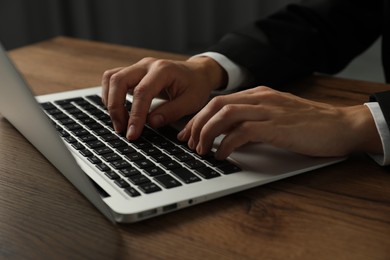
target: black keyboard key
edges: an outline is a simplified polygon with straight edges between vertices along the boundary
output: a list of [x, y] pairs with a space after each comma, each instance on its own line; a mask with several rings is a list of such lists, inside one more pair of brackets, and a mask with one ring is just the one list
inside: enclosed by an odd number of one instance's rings
[[78, 129], [72, 130], [72, 133], [78, 137], [83, 136], [89, 134], [89, 133], [86, 129], [82, 128], [80, 128]]
[[121, 188], [126, 188], [130, 186], [129, 183], [128, 183], [123, 179], [118, 179], [113, 182]]
[[128, 178], [133, 184], [138, 185], [145, 183], [149, 183], [150, 181], [147, 177], [141, 174], [137, 175], [133, 175], [128, 177]]
[[67, 112], [73, 115], [82, 113], [82, 111], [78, 108], [72, 105], [73, 106], [68, 106], [66, 110], [67, 110]]
[[110, 167], [103, 163], [99, 163], [101, 164], [96, 164], [96, 166], [100, 171], [105, 172], [112, 170], [110, 168]]
[[71, 98], [60, 100], [56, 100], [55, 103], [60, 106], [63, 106], [71, 103], [74, 102], [82, 101], [84, 99], [81, 97], [74, 97], [76, 98]]
[[137, 190], [132, 187], [128, 187], [123, 190], [131, 197], [136, 197], [141, 195]]
[[142, 159], [144, 160], [136, 160], [134, 163], [136, 166], [142, 169], [151, 168], [149, 167], [154, 167], [155, 165], [155, 164], [147, 159]]
[[73, 119], [69, 118], [65, 118], [58, 121], [63, 125], [72, 124], [76, 123], [75, 122]]
[[140, 138], [140, 139], [132, 141], [130, 143], [137, 148], [141, 149], [142, 148], [152, 147], [152, 144], [142, 138]]
[[46, 110], [46, 112], [50, 115], [63, 114], [63, 112], [61, 110], [54, 107], [51, 109]]
[[162, 135], [172, 141], [172, 142], [179, 143], [179, 141], [177, 139], [178, 130], [177, 130], [170, 126], [166, 126], [159, 128], [158, 131]]
[[186, 166], [191, 169], [195, 169], [207, 166], [202, 162], [194, 159], [194, 160], [185, 161], [184, 164]]
[[118, 139], [110, 141], [108, 143], [111, 147], [115, 148], [127, 146], [126, 142], [123, 141], [118, 138]]
[[234, 173], [239, 172], [242, 170], [241, 168], [231, 163], [230, 163], [223, 165], [216, 168], [218, 169], [224, 174], [230, 174]]
[[125, 155], [133, 153], [137, 152], [136, 151], [135, 149], [129, 146], [125, 146], [123, 147], [119, 147], [115, 149], [120, 153], [120, 154]]
[[119, 139], [116, 135], [109, 133], [111, 134], [108, 134], [100, 136], [100, 138], [106, 142], [113, 142], [111, 143], [113, 147], [118, 147], [113, 145], [115, 145], [114, 142], [116, 141], [120, 141], [124, 143], [124, 142]]
[[85, 157], [90, 157], [94, 154], [92, 152], [86, 149], [82, 149], [84, 150], [80, 150], [79, 153]]
[[93, 164], [98, 164], [102, 162], [98, 157], [94, 156], [91, 156], [87, 158], [88, 160], [89, 161]]
[[70, 134], [66, 131], [62, 129], [57, 129], [58, 132], [61, 137], [68, 137]]
[[96, 135], [101, 136], [108, 134], [111, 134], [111, 131], [107, 129], [102, 127], [103, 128], [95, 129], [93, 131]]
[[146, 138], [147, 137], [155, 136], [155, 135], [159, 136], [157, 133], [147, 126], [145, 126], [142, 131], [141, 136], [144, 137], [147, 139], [149, 138]]
[[194, 157], [191, 155], [187, 153], [182, 153], [174, 155], [174, 158], [181, 162], [190, 161], [190, 160], [194, 160]]
[[104, 147], [105, 145], [104, 143], [99, 140], [97, 140], [96, 138], [93, 140], [85, 142], [86, 146], [92, 149], [95, 149], [100, 147]]
[[171, 161], [171, 158], [165, 154], [159, 153], [161, 154], [157, 154], [151, 155], [151, 159], [156, 162], [160, 162], [159, 163], [167, 161]]
[[107, 153], [109, 154], [104, 154], [101, 156], [103, 160], [107, 162], [111, 162], [119, 160], [122, 160], [122, 157], [115, 153]]
[[121, 160], [112, 161], [110, 165], [114, 168], [117, 169], [122, 169], [131, 167], [131, 163], [130, 165], [127, 161], [121, 159]]
[[79, 99], [74, 101], [74, 103], [75, 103], [81, 107], [83, 107], [83, 108], [87, 105], [92, 106], [88, 101], [83, 98], [81, 98]]
[[172, 155], [184, 153], [184, 150], [179, 147], [175, 146], [170, 147], [163, 148], [168, 154]]
[[[113, 153], [113, 150], [108, 147], [104, 146], [102, 147], [98, 147], [94, 149], [94, 152], [99, 155], [107, 154], [109, 153]], [[102, 144], [104, 145], [103, 142]]]
[[170, 141], [163, 138], [160, 139], [162, 140], [156, 141], [151, 141], [151, 143], [152, 143], [156, 146], [162, 149], [166, 149], [171, 148], [176, 146], [171, 142]]
[[164, 169], [169, 170], [180, 168], [183, 167], [180, 164], [173, 160], [168, 160], [170, 161], [164, 161], [160, 162], [160, 164]]
[[86, 134], [88, 135], [85, 135], [78, 137], [82, 142], [87, 143], [91, 143], [89, 142], [93, 141], [97, 140], [97, 138], [91, 134]]
[[82, 143], [77, 142], [73, 143], [72, 142], [72, 147], [77, 150], [82, 150], [86, 148], [81, 144]]
[[105, 175], [109, 178], [115, 180], [120, 179], [120, 176], [114, 172], [112, 171], [108, 171], [104, 173], [106, 174]]
[[133, 175], [137, 175], [141, 174], [138, 169], [137, 169], [133, 167], [129, 166], [130, 167], [124, 168], [119, 170], [119, 173], [126, 177], [133, 176]]
[[171, 170], [174, 175], [185, 183], [191, 183], [196, 182], [201, 180], [201, 179], [187, 169], [182, 167], [182, 168], [173, 169]]
[[211, 168], [207, 167], [204, 167], [196, 169], [196, 172], [202, 177], [206, 179], [209, 179], [221, 176], [217, 171]]
[[158, 166], [154, 166], [149, 168], [144, 169], [144, 171], [148, 174], [146, 175], [152, 176], [156, 176], [160, 175], [165, 174], [165, 171], [158, 167]]
[[141, 191], [147, 194], [153, 193], [154, 192], [161, 191], [162, 189], [154, 183], [147, 183], [139, 185], [139, 189], [141, 189]]
[[103, 108], [105, 108], [105, 107], [102, 101], [100, 96], [96, 95], [89, 95], [91, 96], [87, 96], [86, 98], [91, 101], [95, 104]]
[[[78, 120], [85, 125], [92, 124], [97, 123], [95, 124], [99, 124], [94, 119], [90, 117], [85, 117], [87, 118], [82, 118]], [[98, 125], [101, 127], [102, 127], [100, 124]]]
[[75, 137], [70, 136], [68, 136], [64, 138], [65, 141], [69, 143], [74, 143], [78, 141], [74, 138]]
[[78, 114], [73, 114], [73, 117], [77, 119], [78, 120], [86, 118], [90, 118], [89, 117], [87, 114], [83, 113], [76, 113]]
[[106, 114], [102, 112], [103, 113], [99, 113], [94, 115], [92, 115], [100, 121], [104, 122], [104, 124], [108, 124], [106, 123], [111, 122], [111, 117], [110, 119], [109, 115]]
[[87, 128], [91, 130], [102, 128], [102, 125], [98, 123], [90, 123], [85, 125], [86, 127]]
[[47, 102], [39, 104], [41, 105], [41, 106], [44, 110], [55, 109], [56, 107], [50, 102]]
[[78, 123], [74, 123], [72, 124], [68, 124], [64, 126], [70, 131], [77, 130], [75, 129], [80, 129], [82, 128]]
[[55, 118], [56, 120], [60, 120], [64, 119], [69, 118], [69, 116], [63, 113], [58, 113], [60, 114], [56, 114], [52, 115], [54, 119]]
[[181, 186], [182, 184], [177, 180], [171, 176], [167, 174], [163, 175], [161, 175], [154, 178], [155, 180], [165, 188], [169, 189], [170, 188]]
[[208, 153], [210, 154], [207, 154], [203, 156], [202, 155], [202, 159], [204, 159], [206, 163], [210, 165], [211, 166], [215, 167], [219, 166], [230, 163], [226, 160], [217, 160], [214, 155], [213, 153]]
[[142, 150], [141, 151], [147, 155], [151, 156], [152, 155], [162, 154], [160, 153], [162, 152], [158, 149], [154, 147], [144, 147], [140, 149]]
[[144, 156], [139, 153], [131, 153], [133, 154], [128, 154], [127, 153], [126, 158], [129, 160], [133, 162], [140, 160], [144, 160], [145, 158]]

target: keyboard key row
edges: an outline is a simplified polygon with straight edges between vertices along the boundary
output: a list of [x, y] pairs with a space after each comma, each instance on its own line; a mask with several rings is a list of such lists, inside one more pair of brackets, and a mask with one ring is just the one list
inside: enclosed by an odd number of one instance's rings
[[[201, 158], [184, 144], [179, 142], [176, 138], [177, 132], [172, 128], [165, 127], [156, 131], [152, 130], [145, 126], [143, 133], [139, 139], [131, 142], [113, 132], [111, 121], [99, 96], [87, 96], [94, 105], [82, 98], [69, 99], [55, 102], [58, 106], [62, 108], [66, 113], [48, 101], [42, 104], [43, 110], [65, 128], [55, 125], [61, 137], [90, 162], [108, 178], [112, 180], [130, 196], [139, 196], [138, 189], [144, 193], [150, 193], [162, 190], [154, 181], [164, 188], [168, 189], [180, 186], [184, 183], [189, 184], [201, 181], [202, 179], [209, 179], [221, 176], [221, 174], [228, 174], [240, 171], [239, 167], [227, 161], [217, 161], [211, 154]], [[131, 103], [127, 103], [126, 107], [131, 110]], [[136, 185], [136, 189], [130, 185]], [[216, 167], [216, 170], [210, 167]]]

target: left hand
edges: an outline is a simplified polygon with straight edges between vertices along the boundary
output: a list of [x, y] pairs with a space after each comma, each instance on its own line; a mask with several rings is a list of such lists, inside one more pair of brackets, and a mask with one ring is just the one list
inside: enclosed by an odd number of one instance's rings
[[300, 98], [291, 94], [276, 91], [267, 87], [259, 87], [228, 95], [215, 97], [195, 116], [190, 120], [178, 136], [179, 140], [188, 142], [189, 147], [196, 150], [199, 154], [205, 154], [211, 149], [215, 138], [222, 134], [226, 134], [217, 149], [216, 158], [223, 159], [230, 155], [237, 148], [248, 142], [260, 142], [269, 144], [295, 152], [312, 156], [343, 156], [355, 151], [362, 151], [378, 153], [382, 152], [382, 145], [374, 121], [368, 108], [364, 105], [345, 107], [337, 107]]

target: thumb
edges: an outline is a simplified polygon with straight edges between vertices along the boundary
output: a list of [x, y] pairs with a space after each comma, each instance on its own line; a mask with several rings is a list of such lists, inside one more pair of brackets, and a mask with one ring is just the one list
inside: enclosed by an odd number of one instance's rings
[[166, 102], [157, 107], [149, 114], [148, 119], [148, 124], [154, 128], [158, 128], [170, 123], [174, 122], [178, 120], [184, 116], [191, 114], [199, 110], [199, 102], [194, 102], [194, 100], [186, 98], [183, 95], [182, 97]]

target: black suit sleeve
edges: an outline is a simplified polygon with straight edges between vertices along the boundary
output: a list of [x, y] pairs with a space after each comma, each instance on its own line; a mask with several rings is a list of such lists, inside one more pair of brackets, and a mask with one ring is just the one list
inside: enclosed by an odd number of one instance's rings
[[382, 31], [383, 0], [311, 0], [297, 4], [293, 4], [265, 19], [259, 20], [247, 26], [228, 34], [208, 50], [223, 54], [233, 61], [249, 70], [254, 77], [256, 85], [268, 85], [273, 87], [300, 77], [306, 76], [314, 72], [332, 74], [340, 71], [355, 57], [364, 51], [378, 38]]
[[372, 95], [371, 94], [370, 101], [374, 102], [378, 102], [385, 119], [386, 122], [389, 127], [390, 125], [390, 91], [386, 91], [384, 92], [376, 93]]

